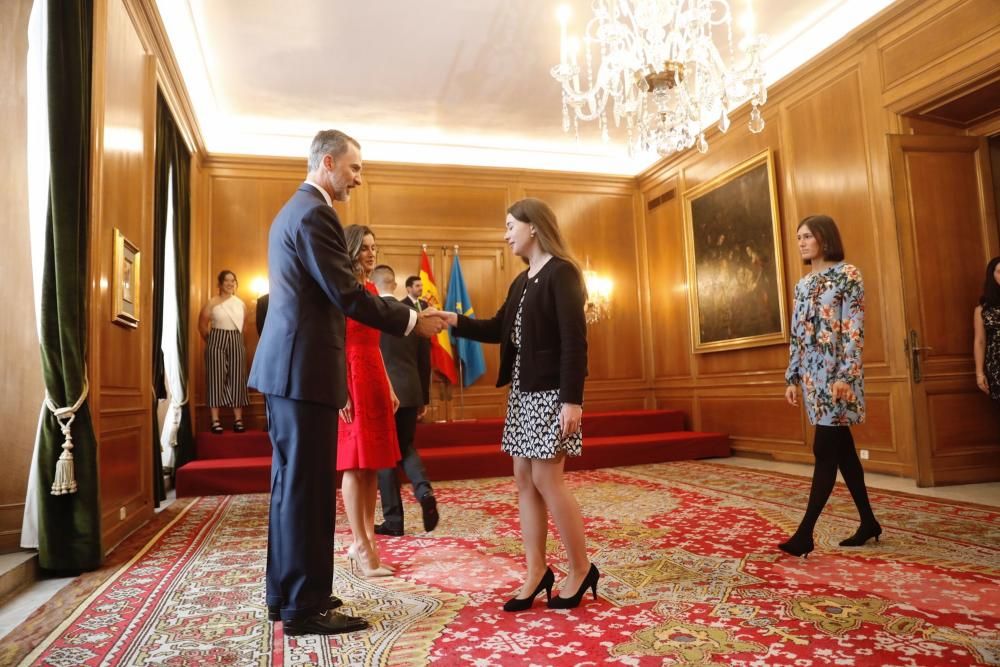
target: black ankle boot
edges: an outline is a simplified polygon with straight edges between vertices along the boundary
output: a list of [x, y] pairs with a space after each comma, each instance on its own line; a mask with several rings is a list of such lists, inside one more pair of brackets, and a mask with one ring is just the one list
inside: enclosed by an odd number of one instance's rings
[[843, 547], [852, 547], [863, 546], [867, 541], [874, 537], [877, 543], [882, 532], [882, 527], [876, 522], [873, 524], [868, 524], [862, 523], [854, 535], [840, 542], [839, 545]]
[[551, 592], [554, 582], [554, 574], [551, 568], [547, 568], [534, 592], [528, 598], [519, 598], [515, 597], [508, 600], [503, 606], [503, 610], [507, 612], [514, 612], [527, 610], [531, 607], [535, 598], [542, 590], [546, 590], [547, 599], [551, 600]]
[[814, 550], [814, 542], [812, 536], [805, 537], [795, 534], [785, 542], [778, 545], [779, 549], [793, 556], [807, 558], [808, 554]]
[[571, 598], [566, 598], [559, 596], [549, 599], [548, 604], [548, 608], [559, 609], [566, 609], [578, 607], [584, 594], [589, 587], [592, 591], [595, 600], [597, 597], [596, 589], [600, 574], [595, 565], [591, 564], [587, 574], [576, 593]]

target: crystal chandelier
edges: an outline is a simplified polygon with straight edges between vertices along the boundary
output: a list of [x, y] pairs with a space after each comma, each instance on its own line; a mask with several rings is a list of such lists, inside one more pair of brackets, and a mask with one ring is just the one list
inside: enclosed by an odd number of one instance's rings
[[[593, 0], [594, 17], [587, 23], [583, 38], [584, 63], [581, 67], [578, 57], [580, 44], [575, 38], [567, 39], [568, 7], [560, 7], [558, 15], [561, 28], [561, 61], [550, 72], [562, 86], [563, 130], [579, 132], [579, 121], [598, 121], [603, 140], [608, 142], [609, 114], [616, 127], [626, 127], [629, 155], [654, 149], [663, 156], [695, 146], [703, 153], [709, 149], [703, 130], [715, 121], [724, 133], [730, 126], [729, 110], [749, 99], [752, 105], [749, 121], [750, 132], [759, 133], [765, 127], [760, 108], [767, 100], [761, 57], [765, 38], [754, 33], [752, 11], [748, 8], [745, 21], [746, 37], [741, 41], [739, 55], [733, 47], [732, 15], [728, 0]], [[728, 51], [725, 58], [716, 45], [715, 36], [725, 36]]]

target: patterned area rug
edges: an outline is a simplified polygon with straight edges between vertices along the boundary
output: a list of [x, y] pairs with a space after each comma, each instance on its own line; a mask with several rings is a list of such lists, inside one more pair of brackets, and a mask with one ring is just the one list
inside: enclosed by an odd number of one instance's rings
[[[540, 601], [527, 613], [504, 614], [499, 605], [517, 589], [522, 571], [515, 490], [511, 478], [450, 482], [434, 485], [443, 517], [435, 533], [380, 539], [384, 559], [396, 567], [396, 577], [367, 580], [351, 573], [342, 555], [348, 535], [344, 513], [338, 513], [335, 592], [347, 601], [347, 611], [369, 619], [373, 629], [340, 637], [285, 637], [280, 624], [268, 624], [263, 599], [267, 498], [263, 495], [201, 498], [180, 509], [163, 530], [80, 603], [20, 664], [40, 665], [475, 665], [727, 665], [808, 667], [812, 665], [1000, 665], [1000, 510], [874, 490], [872, 501], [885, 530], [880, 543], [854, 550], [836, 546], [857, 527], [854, 509], [846, 489], [839, 485], [816, 530], [817, 550], [806, 560], [785, 556], [773, 546], [794, 529], [806, 504], [808, 479], [706, 463], [677, 463], [570, 473], [567, 477], [583, 508], [593, 560], [602, 571], [597, 598], [574, 610], [547, 610]], [[548, 548], [554, 570], [566, 559], [553, 539]], [[419, 527], [419, 505], [408, 503], [407, 526]]]

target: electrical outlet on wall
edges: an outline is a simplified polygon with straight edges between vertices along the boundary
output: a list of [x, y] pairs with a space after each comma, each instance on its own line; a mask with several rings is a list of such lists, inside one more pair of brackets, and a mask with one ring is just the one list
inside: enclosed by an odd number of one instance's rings
[[[126, 518], [127, 512], [126, 508], [124, 506], [120, 508], [119, 512], [119, 516], [120, 520], [124, 520]], [[863, 458], [867, 458], [866, 456]]]
[[869, 458], [869, 450], [865, 449], [861, 449], [859, 453], [860, 458], [863, 460], [868, 460]]

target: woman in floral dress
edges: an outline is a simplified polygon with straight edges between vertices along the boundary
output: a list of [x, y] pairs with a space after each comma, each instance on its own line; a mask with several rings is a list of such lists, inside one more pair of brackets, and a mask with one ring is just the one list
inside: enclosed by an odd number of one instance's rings
[[1000, 401], [1000, 257], [994, 257], [988, 264], [980, 303], [974, 311], [974, 352], [977, 387], [996, 401]]
[[862, 353], [864, 334], [864, 286], [858, 267], [844, 262], [844, 250], [836, 223], [828, 215], [809, 216], [798, 225], [797, 238], [800, 256], [813, 270], [796, 284], [791, 329], [790, 358], [786, 376], [785, 398], [791, 406], [798, 406], [798, 392], [800, 385], [809, 420], [815, 427], [814, 447], [815, 467], [806, 513], [794, 535], [778, 547], [794, 556], [805, 556], [814, 549], [813, 528], [833, 489], [839, 468], [858, 510], [862, 524], [854, 535], [840, 542], [840, 546], [860, 546], [873, 536], [877, 541], [882, 530], [872, 511], [864, 481], [864, 472], [856, 452], [850, 426], [864, 421], [865, 409]]

